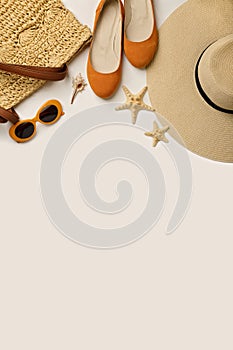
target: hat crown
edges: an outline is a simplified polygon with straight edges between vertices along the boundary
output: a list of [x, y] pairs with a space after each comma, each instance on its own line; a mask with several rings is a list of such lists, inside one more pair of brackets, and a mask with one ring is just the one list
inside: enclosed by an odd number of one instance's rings
[[228, 110], [233, 111], [233, 34], [220, 39], [208, 47], [202, 56], [199, 63], [198, 72], [198, 76], [201, 86], [203, 90], [207, 96], [213, 103], [221, 108]]
[[217, 84], [221, 90], [227, 92], [225, 93], [233, 94], [233, 36], [227, 40], [223, 40], [223, 45], [221, 41], [216, 43], [213, 47], [213, 51], [210, 57], [210, 69]]

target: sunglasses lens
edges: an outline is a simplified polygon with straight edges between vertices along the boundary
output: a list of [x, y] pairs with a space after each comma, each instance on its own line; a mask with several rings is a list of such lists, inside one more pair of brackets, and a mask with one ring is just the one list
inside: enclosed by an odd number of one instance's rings
[[45, 123], [49, 123], [53, 121], [57, 118], [58, 114], [58, 110], [56, 106], [52, 105], [48, 106], [46, 106], [40, 113], [39, 117], [41, 121]]
[[32, 136], [34, 132], [34, 124], [29, 122], [25, 122], [16, 127], [15, 131], [15, 135], [19, 138], [22, 139], [26, 139]]

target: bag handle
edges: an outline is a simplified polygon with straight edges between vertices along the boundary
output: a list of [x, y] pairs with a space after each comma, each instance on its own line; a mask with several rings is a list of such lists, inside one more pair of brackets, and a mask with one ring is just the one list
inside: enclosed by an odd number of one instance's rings
[[52, 81], [56, 81], [63, 80], [65, 77], [67, 73], [67, 68], [66, 64], [60, 67], [43, 67], [37, 66], [17, 65], [4, 63], [0, 63], [0, 70], [11, 73], [14, 73], [23, 76], [30, 77], [43, 80]]
[[20, 119], [17, 113], [16, 112], [13, 108], [7, 110], [1, 107], [0, 108], [0, 123], [7, 123], [5, 122], [9, 121], [13, 124], [16, 124], [19, 120]]
[[[4, 63], [0, 63], [0, 70], [5, 72], [17, 74], [19, 75], [47, 81], [58, 81], [63, 80], [66, 76], [67, 72], [67, 68], [66, 63], [60, 67], [44, 67], [21, 65], [17, 65]], [[9, 121], [15, 124], [19, 121], [19, 117], [13, 108], [7, 110], [1, 107], [0, 108], [0, 123], [5, 123]]]

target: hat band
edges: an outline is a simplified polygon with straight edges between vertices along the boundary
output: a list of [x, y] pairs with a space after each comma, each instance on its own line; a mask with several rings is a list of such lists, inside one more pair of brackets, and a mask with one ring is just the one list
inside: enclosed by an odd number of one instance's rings
[[208, 104], [215, 109], [221, 112], [229, 114], [233, 114], [233, 110], [231, 110], [225, 109], [215, 104], [207, 95], [201, 85], [198, 72], [199, 67], [201, 59], [205, 52], [209, 47], [209, 45], [203, 52], [199, 58], [196, 65], [195, 72], [195, 78], [197, 87], [201, 95]]

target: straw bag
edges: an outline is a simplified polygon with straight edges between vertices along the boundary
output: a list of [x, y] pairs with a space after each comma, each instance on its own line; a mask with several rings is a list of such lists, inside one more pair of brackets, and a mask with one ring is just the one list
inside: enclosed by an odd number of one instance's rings
[[49, 80], [56, 81], [65, 78], [67, 71], [66, 63], [70, 61], [72, 57], [82, 50], [91, 40], [92, 36], [89, 28], [78, 21], [70, 11], [66, 9], [60, 0], [0, 0], [0, 106], [0, 123], [11, 121], [13, 124], [17, 122], [19, 118], [13, 107], [23, 100], [45, 84]]

